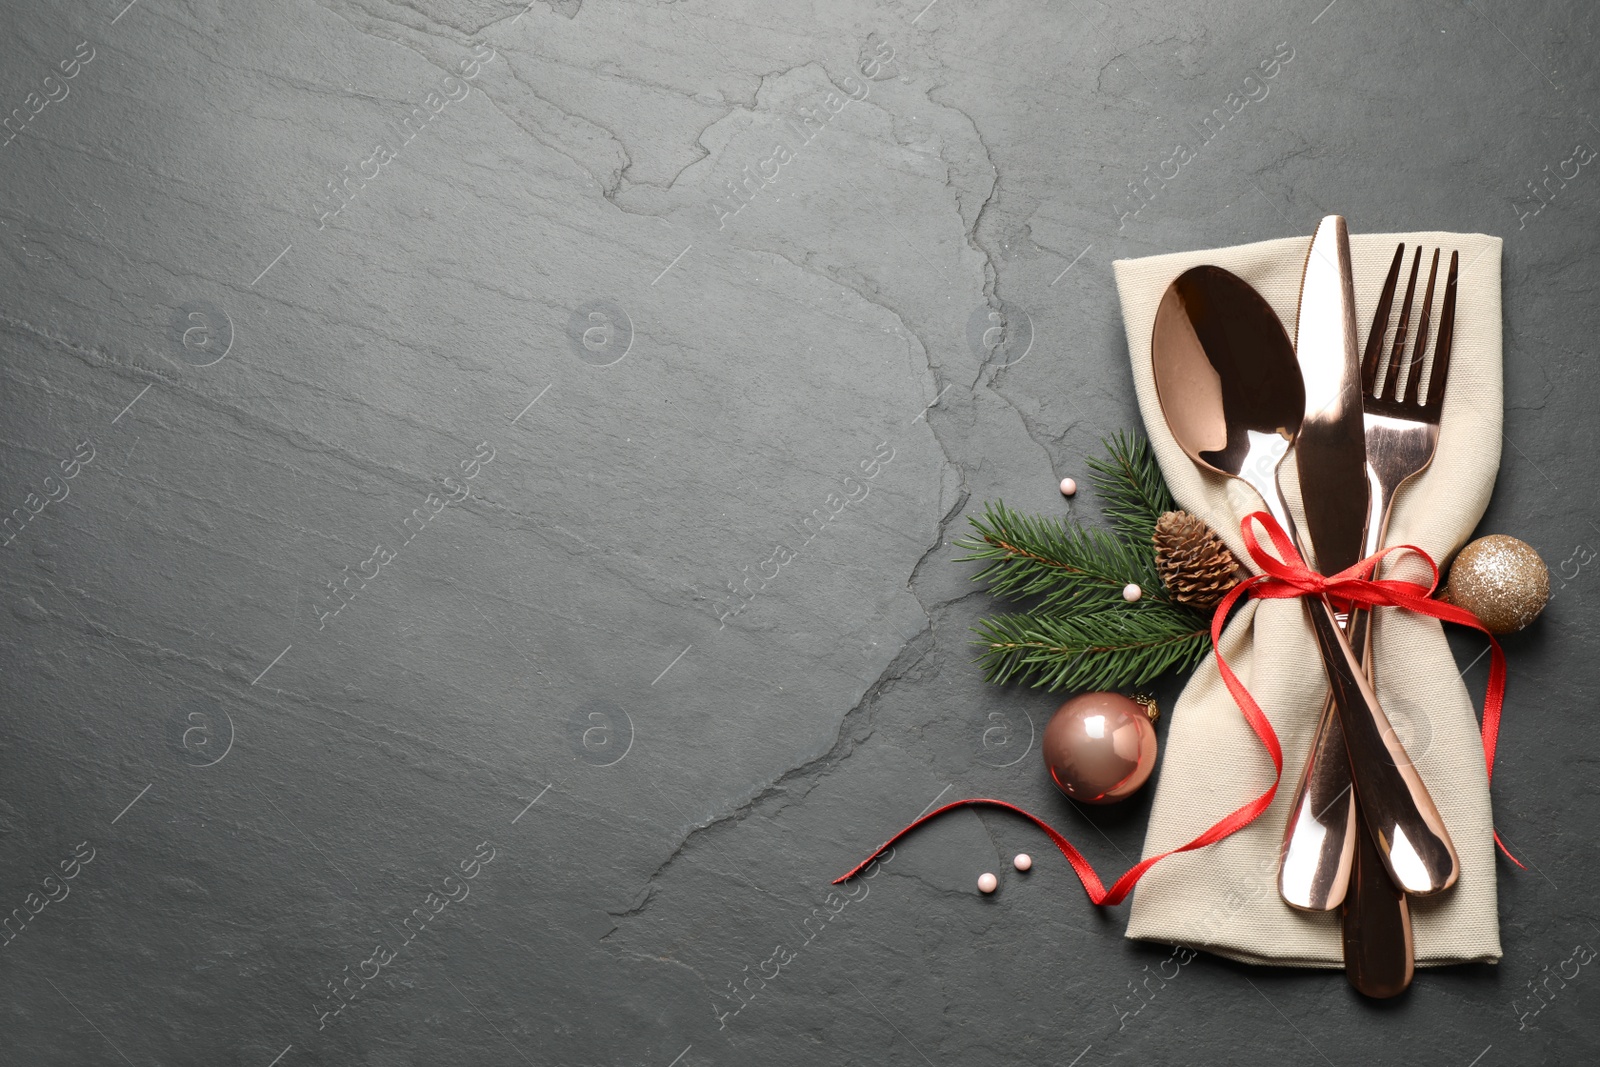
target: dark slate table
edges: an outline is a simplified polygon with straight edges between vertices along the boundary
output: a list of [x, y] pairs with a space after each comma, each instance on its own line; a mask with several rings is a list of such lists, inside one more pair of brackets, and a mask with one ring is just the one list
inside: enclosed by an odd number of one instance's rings
[[[0, 888], [9, 923], [0, 962], [0, 1062], [31, 1065], [854, 1064], [1420, 1064], [1461, 1067], [1593, 1062], [1596, 786], [1595, 278], [1599, 72], [1592, 10], [1577, 4], [970, 3], [780, 4], [332, 0], [251, 5], [200, 0], [17, 2], [0, 12], [0, 292], [6, 533], [0, 674]], [[1425, 973], [1399, 1003], [1363, 1003], [1337, 973], [1247, 968], [1200, 955], [1128, 1011], [1129, 997], [1174, 951], [1123, 939], [1124, 909], [1096, 912], [1047, 844], [1016, 820], [963, 813], [927, 830], [842, 906], [826, 884], [869, 844], [942, 797], [1001, 794], [1047, 813], [1110, 872], [1138, 854], [1150, 797], [1096, 813], [1072, 810], [1045, 783], [1033, 745], [1055, 700], [982, 683], [967, 629], [991, 607], [950, 544], [985, 500], [1094, 520], [1094, 493], [1064, 502], [1055, 485], [1135, 415], [1111, 259], [1308, 233], [1330, 211], [1366, 231], [1437, 227], [1505, 236], [1505, 465], [1483, 530], [1525, 537], [1559, 573], [1556, 602], [1535, 629], [1508, 641], [1514, 687], [1495, 790], [1498, 825], [1530, 869], [1500, 868], [1504, 962]], [[1482, 641], [1455, 644], [1470, 686], [1483, 689]], [[1039, 857], [1026, 880], [1006, 866], [1021, 849]], [[996, 897], [974, 892], [982, 870], [1003, 874]]]

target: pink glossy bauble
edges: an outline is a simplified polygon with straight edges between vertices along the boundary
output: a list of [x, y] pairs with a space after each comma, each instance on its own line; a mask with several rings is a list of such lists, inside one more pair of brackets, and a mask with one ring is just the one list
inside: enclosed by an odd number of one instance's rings
[[1044, 731], [1042, 746], [1045, 763], [1055, 784], [1070, 798], [1083, 803], [1108, 804], [1122, 800], [1142, 787], [1154, 769], [1158, 748], [1157, 737], [1144, 707], [1130, 698], [1115, 693], [1095, 692], [1072, 697], [1057, 710]]

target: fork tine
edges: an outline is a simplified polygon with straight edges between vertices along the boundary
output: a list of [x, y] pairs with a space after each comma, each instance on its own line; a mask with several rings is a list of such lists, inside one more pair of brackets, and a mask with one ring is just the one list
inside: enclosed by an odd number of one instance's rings
[[1440, 250], [1436, 248], [1432, 258], [1423, 304], [1420, 313], [1416, 337], [1408, 363], [1408, 381], [1403, 403], [1414, 404], [1419, 403], [1420, 387], [1431, 320], [1431, 315]]
[[1456, 305], [1459, 252], [1453, 250], [1444, 292], [1438, 336], [1424, 409], [1436, 422], [1442, 409], [1442, 402], [1447, 380], [1453, 337]]
[[1404, 256], [1405, 246], [1403, 242], [1398, 245], [1375, 310], [1367, 341], [1362, 370], [1362, 385], [1364, 394], [1375, 397], [1378, 371], [1382, 356], [1394, 294]]
[[1396, 330], [1386, 381], [1386, 387], [1392, 396], [1399, 398], [1399, 376], [1402, 355], [1405, 351], [1414, 293], [1420, 265], [1421, 247], [1417, 246], [1415, 255]]

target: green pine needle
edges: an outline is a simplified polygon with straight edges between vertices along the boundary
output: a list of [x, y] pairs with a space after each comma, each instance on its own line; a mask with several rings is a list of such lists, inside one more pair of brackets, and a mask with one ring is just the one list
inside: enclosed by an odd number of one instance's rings
[[[1168, 671], [1191, 668], [1209, 649], [1209, 616], [1171, 601], [1155, 567], [1153, 535], [1159, 515], [1177, 508], [1147, 440], [1136, 434], [1120, 433], [1102, 442], [1108, 456], [1087, 460], [1106, 515], [1116, 533], [1084, 527], [1072, 521], [1023, 515], [997, 501], [986, 505], [982, 517], [968, 517], [976, 534], [956, 542], [969, 553], [959, 559], [986, 563], [973, 579], [985, 581], [994, 595], [1019, 602], [1020, 611], [983, 620], [974, 630], [980, 650], [979, 662], [989, 681], [1001, 684], [1015, 681], [1052, 690], [1122, 688], [1141, 685]], [[1142, 597], [1130, 605], [1121, 594], [1129, 582], [1140, 585]]]
[[1034, 613], [997, 616], [983, 621], [976, 629], [982, 651], [979, 660], [989, 681], [1002, 684], [1016, 680], [1036, 688], [1096, 690], [1139, 686], [1168, 671], [1192, 667], [1209, 649], [1209, 624], [1199, 613], [1163, 604], [1124, 606], [1072, 617]]
[[1091, 457], [1087, 462], [1095, 487], [1103, 499], [1102, 511], [1118, 532], [1128, 539], [1149, 546], [1159, 517], [1165, 512], [1177, 510], [1177, 506], [1164, 480], [1148, 440], [1136, 434], [1121, 432], [1101, 442], [1109, 454], [1105, 459]]
[[989, 564], [974, 577], [987, 582], [994, 594], [1012, 599], [1039, 598], [1032, 606], [1037, 611], [1077, 613], [1123, 604], [1122, 591], [1128, 583], [1138, 583], [1153, 599], [1165, 601], [1167, 595], [1154, 567], [1153, 547], [1120, 539], [1105, 531], [1085, 528], [1063, 520], [1025, 516], [996, 501], [986, 505], [983, 517], [968, 517], [978, 536], [959, 539], [956, 544], [970, 552], [959, 561], [983, 561]]

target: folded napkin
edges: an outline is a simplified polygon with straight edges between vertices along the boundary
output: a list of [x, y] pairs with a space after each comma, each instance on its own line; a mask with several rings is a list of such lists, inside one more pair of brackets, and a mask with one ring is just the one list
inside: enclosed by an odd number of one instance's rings
[[[1163, 859], [1140, 882], [1133, 897], [1127, 937], [1198, 947], [1250, 963], [1316, 967], [1342, 967], [1339, 913], [1307, 914], [1283, 903], [1276, 886], [1280, 842], [1327, 687], [1310, 626], [1299, 600], [1246, 601], [1225, 631], [1221, 651], [1267, 715], [1284, 746], [1284, 774], [1274, 805], [1252, 824], [1216, 845]], [[1437, 619], [1383, 607], [1374, 622], [1377, 693], [1445, 821], [1462, 863], [1459, 884], [1437, 898], [1410, 900], [1418, 964], [1435, 965], [1500, 959], [1494, 848], [1488, 783], [1475, 712]], [[1351, 235], [1358, 329], [1362, 346], [1397, 242], [1407, 243], [1407, 275], [1415, 246], [1426, 249], [1418, 287], [1418, 307], [1432, 249], [1443, 248], [1433, 312], [1435, 331], [1451, 249], [1460, 251], [1457, 319], [1438, 450], [1430, 468], [1399, 493], [1387, 543], [1417, 545], [1441, 563], [1461, 547], [1484, 513], [1500, 461], [1502, 412], [1500, 238], [1478, 234], [1424, 233]], [[1247, 558], [1239, 532], [1240, 519], [1261, 506], [1249, 487], [1200, 470], [1183, 454], [1166, 427], [1155, 391], [1150, 348], [1155, 311], [1169, 282], [1198, 263], [1221, 265], [1258, 289], [1294, 337], [1301, 278], [1310, 236], [1114, 263], [1140, 411], [1157, 457], [1179, 506], [1209, 523], [1242, 561]], [[1196, 670], [1172, 712], [1143, 855], [1151, 856], [1186, 842], [1270, 785], [1273, 766], [1220, 679], [1214, 657], [1207, 657]], [[1416, 581], [1416, 564], [1390, 573]]]

